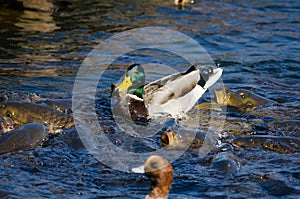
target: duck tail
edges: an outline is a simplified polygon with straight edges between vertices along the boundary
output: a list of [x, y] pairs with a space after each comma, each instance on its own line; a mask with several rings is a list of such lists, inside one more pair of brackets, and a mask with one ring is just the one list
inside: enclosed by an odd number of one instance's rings
[[200, 73], [200, 81], [199, 79], [198, 83], [202, 88], [206, 89], [213, 85], [214, 83], [218, 81], [218, 80], [221, 76], [223, 71], [221, 68], [211, 69], [213, 68], [207, 68], [209, 69], [205, 69], [204, 72]]
[[200, 73], [200, 79], [198, 83], [198, 85], [200, 85], [203, 89], [204, 87], [206, 83], [206, 82]]
[[187, 71], [182, 74], [184, 75], [189, 74], [191, 72], [197, 70], [195, 66], [193, 64]]

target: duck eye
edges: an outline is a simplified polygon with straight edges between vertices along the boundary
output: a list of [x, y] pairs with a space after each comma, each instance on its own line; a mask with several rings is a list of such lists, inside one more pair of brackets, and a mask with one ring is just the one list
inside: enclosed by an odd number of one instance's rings
[[11, 113], [7, 112], [6, 115], [7, 117], [11, 117], [13, 115]]
[[158, 163], [155, 162], [151, 164], [152, 168], [158, 169]]
[[245, 97], [244, 93], [240, 93], [240, 97], [244, 99]]

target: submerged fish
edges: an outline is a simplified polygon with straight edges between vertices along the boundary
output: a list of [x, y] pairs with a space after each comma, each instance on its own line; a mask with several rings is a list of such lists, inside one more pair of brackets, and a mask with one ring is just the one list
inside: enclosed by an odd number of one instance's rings
[[74, 126], [73, 117], [67, 114], [61, 112], [50, 107], [38, 104], [31, 103], [27, 102], [19, 102], [10, 101], [6, 102], [0, 103], [0, 115], [10, 117], [15, 121], [18, 126], [28, 123], [33, 122], [37, 122], [45, 125], [49, 127], [51, 132], [53, 132], [58, 129], [67, 128]]
[[11, 131], [0, 137], [0, 153], [3, 153], [15, 151], [34, 147], [41, 143], [44, 138], [46, 137], [47, 133], [47, 132], [44, 125], [37, 123], [30, 123], [23, 125], [21, 128]]
[[271, 101], [261, 96], [255, 94], [249, 91], [243, 89], [234, 92], [229, 89], [230, 88], [225, 87], [222, 89], [214, 92], [216, 101], [218, 105], [224, 106], [228, 106], [236, 108], [240, 111], [244, 112], [248, 111], [252, 111], [256, 109], [256, 108], [264, 105]]

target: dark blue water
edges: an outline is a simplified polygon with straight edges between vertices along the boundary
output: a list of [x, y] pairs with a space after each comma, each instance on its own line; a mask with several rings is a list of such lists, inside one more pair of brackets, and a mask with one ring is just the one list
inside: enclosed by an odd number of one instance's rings
[[[271, 126], [273, 131], [299, 137], [299, 122], [292, 123], [288, 127], [282, 126], [277, 122], [291, 120], [300, 121], [300, 72], [299, 46], [300, 26], [300, 5], [298, 1], [197, 1], [192, 5], [187, 5], [180, 9], [171, 1], [147, 0], [135, 1], [71, 1], [66, 2], [40, 1], [27, 1], [23, 0], [23, 4], [13, 1], [0, 1], [0, 90], [37, 93], [45, 97], [60, 98], [71, 97], [74, 81], [78, 70], [90, 51], [94, 49], [100, 42], [118, 33], [135, 28], [151, 26], [163, 27], [182, 32], [198, 42], [224, 71], [222, 77], [224, 84], [233, 90], [244, 88], [280, 104], [275, 107], [267, 107], [262, 115], [254, 116], [232, 112], [227, 116], [233, 123], [256, 124], [264, 134], [271, 134], [269, 129], [264, 126]], [[11, 198], [141, 198], [148, 192], [150, 185], [149, 180], [143, 175], [122, 172], [109, 167], [96, 160], [81, 144], [76, 132], [72, 129], [61, 134], [50, 136], [49, 140], [35, 149], [0, 155], [0, 196]], [[177, 160], [172, 163], [175, 173], [169, 198], [271, 198], [275, 197], [298, 198], [300, 189], [300, 159], [299, 152], [284, 155], [258, 148], [253, 149], [235, 149], [235, 153], [238, 157], [242, 165], [237, 175], [230, 178], [225, 178], [216, 174], [215, 170], [211, 169], [209, 159], [215, 154], [209, 154], [207, 158], [199, 158], [196, 152], [186, 152]], [[110, 95], [104, 90], [110, 88], [110, 84], [119, 80], [129, 64], [136, 62], [155, 65], [164, 64], [179, 70], [185, 70], [188, 66], [177, 57], [160, 51], [145, 50], [128, 53], [119, 58], [106, 72], [103, 81], [99, 86], [101, 97]], [[168, 73], [171, 71], [158, 71], [154, 69], [148, 72], [154, 76]], [[99, 113], [106, 109], [100, 109], [103, 98], [96, 103]], [[110, 120], [105, 114], [100, 114], [99, 119]], [[107, 121], [107, 132], [114, 131]], [[203, 101], [210, 100], [210, 96], [206, 94]], [[264, 175], [268, 175], [271, 180], [264, 181]]]

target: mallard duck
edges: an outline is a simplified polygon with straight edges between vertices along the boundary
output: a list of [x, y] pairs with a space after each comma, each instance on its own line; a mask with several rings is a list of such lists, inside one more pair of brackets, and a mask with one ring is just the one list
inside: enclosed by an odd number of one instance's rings
[[219, 68], [215, 69], [210, 68], [205, 70], [200, 74], [199, 70], [192, 66], [185, 72], [176, 73], [162, 78], [145, 85], [145, 73], [143, 67], [138, 64], [129, 65], [122, 82], [118, 85], [112, 85], [112, 95], [120, 98], [119, 102], [116, 106], [116, 110], [120, 110], [127, 115], [129, 115], [133, 121], [149, 119], [165, 114], [169, 115], [174, 118], [181, 118], [182, 114], [188, 112], [197, 102], [207, 89], [219, 79], [222, 73], [222, 69]]

